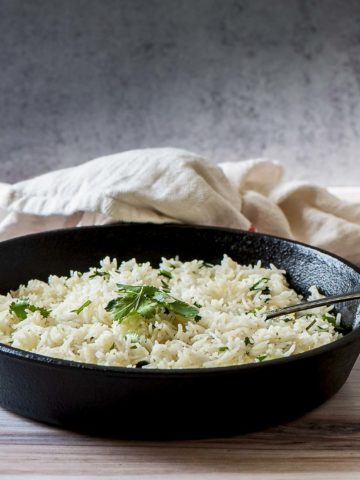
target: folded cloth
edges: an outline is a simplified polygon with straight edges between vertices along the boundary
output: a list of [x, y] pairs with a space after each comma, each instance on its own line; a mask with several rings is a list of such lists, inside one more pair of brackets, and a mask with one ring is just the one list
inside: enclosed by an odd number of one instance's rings
[[169, 148], [130, 151], [96, 159], [76, 167], [56, 171], [11, 185], [0, 184], [0, 240], [29, 233], [65, 227], [109, 223], [117, 221], [162, 223], [169, 222], [209, 225], [248, 229], [254, 224], [259, 232], [268, 233], [302, 241], [331, 251], [360, 265], [360, 248], [357, 248], [360, 238], [360, 203], [349, 203], [340, 200], [323, 188], [298, 182], [283, 182], [283, 168], [278, 163], [262, 159], [222, 163], [215, 165], [198, 155], [182, 150]]

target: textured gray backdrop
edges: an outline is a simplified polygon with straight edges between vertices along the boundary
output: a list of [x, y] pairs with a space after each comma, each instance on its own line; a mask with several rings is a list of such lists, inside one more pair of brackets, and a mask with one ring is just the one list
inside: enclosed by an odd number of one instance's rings
[[360, 2], [356, 0], [251, 0], [0, 0], [0, 181], [15, 181], [53, 169], [79, 163], [96, 156], [133, 148], [157, 146], [178, 146], [202, 153], [214, 161], [239, 160], [256, 156], [265, 156], [282, 161], [288, 168], [288, 177], [314, 180], [321, 183], [344, 185], [360, 184], [360, 105], [359, 98], [360, 70]]

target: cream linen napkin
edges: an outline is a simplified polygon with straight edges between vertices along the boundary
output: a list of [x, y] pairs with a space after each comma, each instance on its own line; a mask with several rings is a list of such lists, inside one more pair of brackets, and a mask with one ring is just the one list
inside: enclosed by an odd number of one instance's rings
[[163, 148], [130, 151], [96, 159], [76, 167], [56, 171], [12, 185], [0, 184], [0, 240], [28, 233], [64, 227], [108, 223], [118, 221], [161, 222], [173, 222], [221, 226], [249, 229], [253, 223], [259, 232], [269, 233], [302, 241], [331, 251], [360, 265], [360, 203], [348, 203], [340, 200], [323, 188], [298, 182], [286, 183], [282, 181], [283, 169], [279, 164], [263, 159], [214, 165], [198, 155], [179, 149]]

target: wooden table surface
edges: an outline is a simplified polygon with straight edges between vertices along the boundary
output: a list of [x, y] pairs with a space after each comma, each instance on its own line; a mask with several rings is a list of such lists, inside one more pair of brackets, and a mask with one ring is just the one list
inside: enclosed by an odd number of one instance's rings
[[[24, 479], [86, 479], [146, 479], [193, 478], [271, 480], [284, 479], [288, 480], [317, 479], [337, 480], [360, 479], [360, 359], [345, 386], [330, 401], [296, 421], [263, 431], [231, 438], [220, 438], [204, 440], [172, 442], [143, 442], [106, 440], [63, 431], [24, 419], [0, 409], [0, 479]], [[355, 189], [350, 199], [349, 189], [333, 189], [334, 194], [352, 200], [360, 200], [359, 189]]]
[[263, 431], [230, 438], [222, 438], [186, 441], [156, 442], [143, 442], [101, 439], [64, 431], [23, 419], [0, 409], [0, 478], [40, 478], [84, 478], [138, 478], [201, 478], [284, 479], [292, 480], [305, 478], [348, 479], [360, 479], [360, 364], [359, 360], [346, 384], [330, 401], [296, 421]]

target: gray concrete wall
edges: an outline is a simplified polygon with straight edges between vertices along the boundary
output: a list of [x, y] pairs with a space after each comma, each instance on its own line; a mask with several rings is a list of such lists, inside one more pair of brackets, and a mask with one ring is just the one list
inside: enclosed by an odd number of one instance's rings
[[15, 181], [56, 168], [77, 164], [96, 156], [132, 148], [162, 146], [182, 147], [204, 154], [214, 161], [239, 160], [257, 156], [265, 156], [282, 161], [288, 168], [288, 177], [314, 180], [320, 183], [349, 185], [360, 184], [360, 103], [359, 99], [360, 63], [360, 2], [348, 0], [238, 0], [0, 0], [0, 181]]

